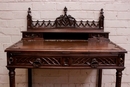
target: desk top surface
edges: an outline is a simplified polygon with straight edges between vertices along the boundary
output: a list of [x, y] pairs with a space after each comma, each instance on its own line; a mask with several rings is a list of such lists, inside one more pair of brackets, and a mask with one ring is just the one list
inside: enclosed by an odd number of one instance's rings
[[5, 50], [6, 52], [9, 51], [43, 51], [43, 52], [45, 51], [50, 52], [55, 51], [53, 52], [60, 51], [75, 52], [121, 52], [126, 53], [126, 50], [120, 47], [112, 42], [108, 41], [104, 42], [100, 42], [102, 41], [98, 42], [85, 40], [22, 40], [18, 42]]

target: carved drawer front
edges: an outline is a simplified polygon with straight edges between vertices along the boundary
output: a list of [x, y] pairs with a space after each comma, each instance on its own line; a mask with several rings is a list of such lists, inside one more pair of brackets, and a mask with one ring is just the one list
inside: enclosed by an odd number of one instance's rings
[[96, 56], [94, 57], [88, 57], [82, 56], [84, 57], [71, 57], [71, 65], [74, 66], [89, 66], [95, 68], [99, 66], [116, 66], [117, 64], [117, 58], [115, 57], [111, 57], [113, 56], [109, 57], [101, 57], [103, 56], [99, 57], [101, 56], [97, 57]]
[[25, 66], [30, 67], [39, 68], [43, 66], [47, 66], [52, 67], [50, 66], [61, 67], [63, 66], [68, 67], [90, 67], [95, 68], [107, 66], [117, 66], [121, 67], [124, 66], [124, 57], [123, 55], [113, 54], [101, 54], [97, 53], [93, 54], [89, 53], [91, 54], [73, 54], [69, 53], [55, 54], [47, 54], [49, 53], [37, 54], [35, 52], [35, 56], [33, 53], [33, 57], [31, 54], [25, 53], [9, 53], [8, 60], [8, 66]]
[[43, 65], [44, 66], [53, 66], [51, 65], [56, 66], [62, 65], [61, 64], [62, 58], [60, 57], [54, 56], [56, 57], [50, 56], [49, 57], [47, 56], [39, 57], [35, 56], [37, 57], [31, 56], [27, 57], [23, 56], [22, 57], [18, 57], [14, 58], [16, 59], [16, 65], [18, 65], [22, 66], [23, 64], [23, 66], [27, 65], [31, 65], [32, 67], [32, 65], [37, 68]]

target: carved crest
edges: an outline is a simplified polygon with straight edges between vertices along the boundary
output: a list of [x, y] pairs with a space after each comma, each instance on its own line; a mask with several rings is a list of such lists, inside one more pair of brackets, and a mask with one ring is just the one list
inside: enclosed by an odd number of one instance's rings
[[91, 29], [89, 28], [99, 29], [103, 29], [104, 27], [104, 19], [103, 10], [102, 8], [100, 13], [99, 20], [100, 21], [93, 21], [95, 20], [91, 21], [87, 21], [89, 20], [84, 21], [80, 20], [82, 21], [76, 21], [76, 19], [70, 15], [67, 15], [68, 8], [67, 10], [66, 6], [63, 11], [65, 12], [63, 13], [65, 14], [61, 15], [54, 20], [56, 21], [49, 21], [51, 20], [47, 21], [43, 20], [44, 21], [38, 21], [40, 20], [34, 21], [32, 19], [31, 12], [31, 8], [28, 9], [27, 22], [27, 29], [35, 29], [39, 28], [37, 29], [52, 28], [70, 28], [68, 27], [73, 28], [83, 28], [87, 29], [87, 28]]
[[75, 27], [76, 22], [75, 18], [70, 15], [67, 15], [67, 8], [65, 6], [64, 11], [64, 15], [59, 16], [61, 17], [56, 18], [55, 23], [56, 23], [56, 27]]

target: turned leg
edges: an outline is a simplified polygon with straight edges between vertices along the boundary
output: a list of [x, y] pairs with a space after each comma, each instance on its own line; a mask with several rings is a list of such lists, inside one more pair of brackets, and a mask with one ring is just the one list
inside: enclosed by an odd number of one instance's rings
[[101, 87], [102, 85], [102, 69], [99, 69], [98, 72], [98, 83], [97, 87]]
[[32, 69], [28, 69], [28, 87], [32, 87]]
[[121, 87], [121, 85], [122, 73], [123, 69], [117, 69], [116, 76], [116, 87]]
[[11, 87], [15, 87], [15, 68], [8, 68], [9, 72], [9, 78], [10, 82], [9, 80], [10, 84], [9, 82], [10, 86]]

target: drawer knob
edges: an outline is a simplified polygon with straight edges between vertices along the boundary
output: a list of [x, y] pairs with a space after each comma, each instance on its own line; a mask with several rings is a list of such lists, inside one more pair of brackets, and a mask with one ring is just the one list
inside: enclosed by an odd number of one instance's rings
[[93, 60], [92, 58], [91, 64], [90, 64], [92, 68], [97, 68], [99, 64], [96, 58], [94, 58]]
[[30, 61], [30, 62], [35, 68], [39, 68], [41, 65], [41, 59], [39, 58], [37, 58], [34, 62]]

